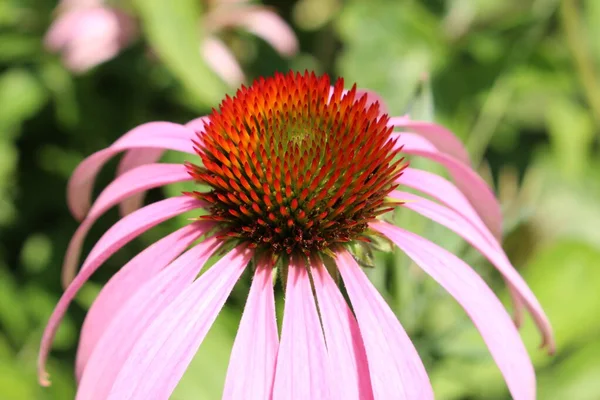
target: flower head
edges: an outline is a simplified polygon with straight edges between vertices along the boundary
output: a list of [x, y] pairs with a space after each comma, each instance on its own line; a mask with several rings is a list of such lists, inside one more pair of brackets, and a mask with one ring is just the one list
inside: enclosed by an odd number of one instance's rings
[[[156, 121], [133, 129], [109, 147], [90, 156], [75, 171], [69, 185], [69, 205], [74, 215], [82, 221], [70, 244], [64, 266], [66, 290], [49, 321], [42, 342], [39, 363], [41, 381], [45, 382], [44, 366], [56, 328], [77, 291], [108, 257], [148, 228], [183, 212], [204, 210], [204, 215], [153, 244], [134, 258], [109, 281], [91, 307], [83, 327], [77, 357], [78, 397], [96, 399], [168, 398], [178, 382], [244, 270], [250, 269], [254, 276], [232, 352], [223, 395], [225, 399], [307, 398], [382, 399], [433, 399], [433, 392], [421, 359], [401, 324], [361, 269], [352, 254], [355, 242], [369, 244], [376, 235], [391, 240], [461, 304], [480, 332], [515, 399], [535, 399], [535, 376], [528, 354], [506, 310], [482, 279], [461, 259], [424, 238], [386, 221], [387, 212], [397, 208], [416, 212], [456, 232], [480, 252], [501, 272], [513, 295], [517, 315], [524, 306], [533, 317], [550, 352], [554, 345], [549, 323], [534, 295], [512, 266], [498, 242], [501, 220], [498, 204], [491, 191], [471, 167], [465, 149], [451, 133], [438, 125], [382, 114], [372, 94], [359, 94], [355, 87], [346, 92], [340, 79], [330, 89], [328, 77], [292, 73], [259, 80], [225, 99], [217, 111], [184, 125]], [[86, 232], [102, 212], [119, 203], [124, 216], [99, 240], [73, 278], [73, 273]], [[140, 208], [146, 189], [186, 180], [202, 183], [206, 188]], [[125, 150], [115, 179], [89, 207], [94, 178], [106, 160]], [[446, 166], [455, 183], [426, 171], [408, 168], [402, 158], [407, 155], [425, 157]], [[276, 328], [273, 279], [277, 273], [285, 283], [285, 307], [281, 333]], [[165, 149], [184, 151], [201, 159], [184, 165], [156, 163]], [[215, 254], [221, 258], [198, 278], [206, 261]], [[434, 199], [396, 190], [406, 186]], [[342, 295], [339, 285], [343, 283], [351, 304]]]
[[224, 237], [234, 238], [275, 256], [302, 252], [307, 255], [355, 240], [368, 240], [366, 233], [369, 224], [376, 216], [392, 209], [392, 204], [385, 201], [388, 193], [399, 185], [395, 183], [402, 171], [402, 159], [396, 159], [399, 152], [395, 140], [390, 140], [392, 128], [386, 124], [390, 118], [380, 115], [377, 102], [367, 107], [367, 95], [357, 98], [355, 88], [344, 94], [342, 79], [338, 80], [332, 92], [327, 77], [317, 78], [313, 75], [290, 74], [265, 80], [261, 79], [249, 88], [242, 88], [233, 99], [229, 98], [210, 117], [198, 149], [203, 166], [188, 165], [193, 178], [212, 187], [209, 193], [194, 192], [195, 196], [209, 204], [210, 215], [202, 218], [218, 222]]

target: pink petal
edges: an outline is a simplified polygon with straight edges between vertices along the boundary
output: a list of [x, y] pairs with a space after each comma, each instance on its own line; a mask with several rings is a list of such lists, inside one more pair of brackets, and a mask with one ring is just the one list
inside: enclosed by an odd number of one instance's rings
[[[473, 226], [477, 228], [482, 236], [492, 245], [501, 249], [501, 247], [498, 242], [501, 238], [502, 227], [499, 225], [491, 227], [491, 231], [496, 232], [496, 238], [489, 230], [466, 198], [459, 189], [446, 179], [438, 175], [425, 171], [410, 168], [406, 168], [401, 176], [396, 182], [409, 187], [420, 191], [432, 197], [451, 208], [465, 217]], [[513, 305], [515, 323], [519, 326], [522, 319], [523, 309], [523, 301], [518, 293], [508, 281], [507, 284]]]
[[[135, 149], [127, 151], [120, 161], [118, 166], [116, 175], [119, 176], [130, 170], [135, 168], [140, 165], [154, 163], [160, 159], [164, 153], [164, 149], [149, 149], [143, 148], [141, 149]], [[142, 206], [146, 191], [134, 194], [123, 200], [120, 206], [120, 214], [124, 216], [136, 210]], [[197, 135], [204, 133], [204, 124], [208, 122], [208, 117], [200, 117], [186, 123], [185, 127], [189, 128], [195, 131]], [[201, 138], [197, 136], [196, 141]]]
[[68, 247], [63, 264], [62, 278], [64, 288], [73, 280], [81, 251], [86, 236], [93, 224], [103, 213], [129, 196], [153, 188], [173, 183], [192, 179], [184, 166], [179, 164], [149, 164], [140, 166], [118, 177], [105, 188], [93, 205], [87, 216], [78, 228], [71, 240]]
[[86, 14], [85, 11], [77, 10], [73, 10], [65, 13], [61, 15], [53, 22], [44, 39], [44, 44], [47, 49], [54, 52], [59, 51], [65, 47], [80, 27], [80, 22], [82, 18]]
[[501, 236], [501, 231], [497, 228], [502, 226], [502, 216], [499, 203], [491, 190], [481, 177], [467, 165], [448, 155], [440, 152], [429, 142], [425, 139], [416, 135], [408, 133], [401, 133], [397, 145], [398, 147], [403, 146], [402, 153], [407, 154], [421, 156], [432, 160], [446, 167], [448, 171], [455, 181], [457, 186], [468, 199], [488, 227], [494, 234], [497, 238]]
[[194, 131], [181, 125], [165, 122], [152, 122], [138, 126], [124, 135], [109, 147], [93, 154], [81, 162], [74, 172], [68, 184], [68, 204], [72, 214], [80, 221], [84, 218], [90, 206], [91, 193], [96, 176], [102, 167], [108, 160], [121, 151], [137, 148], [151, 148], [168, 149], [195, 154], [192, 141], [196, 136]]
[[217, 38], [212, 36], [208, 36], [203, 40], [201, 47], [201, 52], [205, 61], [213, 71], [231, 87], [236, 87], [243, 83], [245, 79], [245, 76], [238, 62], [233, 54], [223, 42]]
[[331, 399], [330, 386], [331, 382], [330, 378], [331, 368], [326, 349], [322, 330], [313, 295], [307, 270], [303, 262], [295, 260], [289, 264], [281, 339], [277, 361], [273, 391], [273, 399]]
[[452, 132], [441, 126], [430, 122], [413, 120], [405, 117], [391, 117], [388, 125], [397, 128], [402, 128], [408, 131], [418, 134], [426, 139], [437, 148], [440, 152], [445, 153], [470, 166], [471, 162], [467, 151], [460, 139], [455, 136]]
[[417, 264], [451, 294], [465, 310], [481, 334], [499, 368], [503, 374], [512, 396], [516, 400], [536, 398], [536, 383], [533, 366], [517, 330], [502, 304], [482, 279], [466, 264], [455, 255], [419, 236], [384, 222], [373, 222], [370, 226], [388, 237]]
[[171, 303], [185, 290], [189, 287], [219, 243], [217, 239], [213, 237], [197, 245], [185, 253], [145, 283], [138, 284], [133, 281], [129, 290], [136, 290], [128, 300], [123, 302], [108, 326], [103, 327], [103, 334], [97, 344], [85, 368], [78, 390], [77, 397], [81, 399], [106, 399], [120, 370], [132, 353], [133, 349], [144, 333]]
[[261, 400], [270, 398], [273, 382], [276, 359], [279, 341], [276, 320], [271, 267], [258, 266], [256, 270], [250, 291], [231, 354], [224, 390], [223, 399], [233, 399]]
[[332, 392], [338, 394], [339, 399], [357, 399], [366, 400], [373, 399], [373, 391], [370, 379], [367, 357], [359, 328], [355, 318], [342, 295], [339, 288], [322, 264], [317, 261], [313, 261], [311, 272], [316, 293], [327, 346], [327, 351], [332, 365], [336, 367], [332, 369]]
[[[162, 149], [136, 149], [127, 151], [121, 159], [117, 168], [116, 176], [119, 176], [141, 165], [155, 163], [161, 158], [164, 152]], [[134, 211], [142, 206], [146, 191], [142, 191], [142, 192], [134, 194], [123, 200], [119, 206], [121, 216], [124, 216]]]
[[484, 255], [497, 269], [503, 276], [519, 297], [524, 301], [527, 308], [531, 313], [543, 337], [542, 347], [547, 346], [552, 353], [555, 346], [551, 326], [547, 317], [537, 299], [523, 279], [511, 264], [499, 244], [494, 245], [490, 244], [476, 228], [461, 214], [431, 201], [410, 193], [395, 191], [389, 194], [393, 198], [407, 201], [403, 206], [439, 223], [458, 234]]
[[337, 253], [336, 260], [356, 316], [366, 351], [368, 360], [372, 387], [375, 399], [414, 399], [425, 400], [434, 398], [432, 388], [427, 373], [413, 344], [396, 317], [385, 301], [373, 286], [351, 255], [344, 250]]
[[108, 398], [109, 400], [144, 399], [156, 398], [165, 399], [170, 396], [224, 304], [231, 291], [251, 258], [252, 252], [243, 248], [236, 248], [225, 256], [191, 285], [185, 289], [158, 315], [141, 336], [121, 368]]
[[81, 287], [100, 266], [107, 259], [119, 249], [134, 238], [157, 224], [175, 216], [202, 206], [203, 203], [188, 196], [182, 196], [161, 201], [145, 207], [123, 218], [110, 228], [100, 239], [89, 254], [80, 271], [61, 297], [51, 316], [43, 334], [38, 361], [38, 372], [40, 382], [44, 385], [48, 384], [45, 364], [54, 336], [60, 322], [70, 303]]
[[293, 30], [289, 26], [281, 17], [274, 12], [268, 9], [260, 7], [247, 7], [239, 15], [236, 25], [244, 28], [248, 31], [261, 38], [272, 46], [279, 53], [286, 56], [291, 56], [298, 51], [298, 42]]
[[118, 311], [146, 282], [150, 280], [184, 251], [187, 247], [210, 229], [214, 224], [206, 222], [199, 222], [184, 227], [167, 236], [145, 249], [130, 261], [114, 275], [102, 289], [89, 310], [84, 321], [80, 337], [76, 363], [76, 375], [79, 380], [93, 350]]
[[113, 57], [137, 35], [137, 28], [133, 19], [128, 15], [112, 8], [100, 6], [73, 9], [60, 13], [48, 32], [45, 39], [46, 47], [52, 51], [62, 51], [65, 64], [74, 71], [81, 72]]
[[411, 168], [406, 168], [395, 182], [400, 184], [417, 190], [439, 201], [447, 206], [464, 215], [473, 225], [477, 227], [486, 238], [491, 242], [496, 242], [501, 239], [501, 235], [497, 237], [490, 234], [490, 230], [501, 233], [501, 224], [488, 229], [464, 194], [453, 184], [441, 176], [430, 172]]

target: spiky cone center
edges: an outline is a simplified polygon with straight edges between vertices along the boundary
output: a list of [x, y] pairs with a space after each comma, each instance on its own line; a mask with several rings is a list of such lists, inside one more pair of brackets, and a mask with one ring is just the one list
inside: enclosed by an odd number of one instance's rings
[[368, 241], [368, 223], [393, 207], [385, 198], [396, 186], [394, 182], [400, 175], [404, 166], [390, 136], [391, 128], [387, 126], [388, 115], [380, 115], [378, 103], [367, 105], [367, 95], [357, 98], [355, 86], [345, 94], [342, 79], [338, 79], [331, 92], [329, 78], [306, 73], [302, 75], [289, 73], [255, 81], [251, 86], [239, 89], [233, 98], [227, 96], [218, 110], [213, 110], [204, 132], [195, 144], [204, 165], [187, 164], [189, 171], [197, 182], [208, 185], [212, 190], [192, 194], [209, 203], [209, 215], [201, 217], [219, 222], [222, 237], [245, 242], [276, 257], [282, 254], [313, 254], [353, 240]]

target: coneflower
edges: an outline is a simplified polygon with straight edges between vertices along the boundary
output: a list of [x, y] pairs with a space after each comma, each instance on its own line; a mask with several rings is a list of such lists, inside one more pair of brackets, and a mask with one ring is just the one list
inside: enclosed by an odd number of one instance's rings
[[[354, 259], [354, 250], [384, 239], [393, 242], [458, 301], [478, 328], [515, 399], [535, 399], [536, 387], [534, 369], [516, 328], [504, 307], [484, 281], [462, 260], [431, 242], [390, 222], [391, 210], [408, 208], [453, 230], [480, 251], [499, 270], [509, 286], [518, 315], [523, 305], [531, 314], [543, 335], [543, 345], [553, 352], [554, 345], [550, 325], [534, 295], [510, 263], [499, 243], [501, 216], [498, 203], [490, 189], [471, 168], [465, 149], [451, 133], [440, 126], [403, 117], [389, 118], [367, 94], [358, 95], [355, 88], [345, 92], [341, 78], [330, 88], [329, 77], [291, 73], [258, 80], [224, 100], [219, 109], [184, 126], [166, 122], [152, 122], [133, 129], [110, 146], [83, 160], [72, 176], [68, 190], [69, 209], [82, 223], [71, 242], [66, 256], [63, 279], [68, 286], [54, 311], [43, 336], [39, 360], [40, 380], [47, 385], [45, 363], [56, 329], [74, 295], [101, 264], [129, 241], [161, 222], [188, 211], [204, 209], [194, 221], [153, 244], [130, 261], [107, 283], [90, 309], [82, 330], [76, 365], [79, 399], [165, 399], [170, 396], [242, 273], [249, 268], [254, 277], [232, 351], [224, 389], [224, 399], [433, 399], [433, 392], [423, 363], [401, 324]], [[73, 279], [83, 239], [94, 221], [109, 208], [119, 204], [125, 216], [107, 231], [96, 244]], [[140, 208], [147, 189], [187, 180], [198, 182], [209, 189], [187, 193]], [[114, 180], [89, 207], [94, 178], [107, 160], [126, 150]], [[455, 183], [426, 171], [409, 168], [403, 155], [424, 156], [445, 166]], [[155, 163], [165, 149], [187, 152], [201, 159], [184, 165]], [[273, 282], [277, 276], [285, 288], [285, 305], [281, 333], [277, 330]], [[221, 258], [198, 278], [205, 263], [214, 254]], [[397, 190], [408, 186], [434, 200]], [[339, 290], [344, 285], [350, 305]]]

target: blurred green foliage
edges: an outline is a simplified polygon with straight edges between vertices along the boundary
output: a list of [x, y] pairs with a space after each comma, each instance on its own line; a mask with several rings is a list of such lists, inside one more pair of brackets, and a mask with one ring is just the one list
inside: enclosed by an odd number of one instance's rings
[[[600, 317], [600, 269], [600, 161], [598, 143], [600, 120], [600, 2], [593, 0], [428, 0], [424, 1], [358, 0], [266, 1], [296, 29], [302, 52], [286, 61], [260, 40], [246, 35], [223, 38], [238, 56], [249, 79], [279, 70], [310, 68], [380, 92], [394, 115], [409, 113], [444, 123], [462, 138], [501, 198], [506, 220], [505, 248], [545, 307], [557, 333], [558, 351], [552, 358], [537, 350], [539, 337], [528, 319], [522, 332], [538, 371], [540, 399], [600, 399]], [[202, 2], [114, 1], [140, 19], [142, 36], [115, 58], [83, 74], [73, 74], [43, 48], [43, 37], [55, 15], [55, 2], [47, 0], [1, 0], [0, 5], [0, 389], [0, 399], [66, 399], [74, 396], [73, 364], [79, 327], [100, 286], [134, 254], [184, 221], [177, 219], [159, 226], [115, 255], [78, 297], [59, 330], [50, 362], [53, 386], [45, 390], [37, 386], [34, 367], [41, 331], [61, 292], [59, 273], [65, 248], [77, 225], [67, 211], [64, 196], [67, 179], [80, 159], [106, 146], [135, 125], [151, 120], [186, 121], [208, 112], [226, 92], [233, 92], [205, 64], [197, 50], [201, 39]], [[369, 274], [409, 331], [426, 363], [439, 399], [508, 399], [507, 390], [483, 343], [463, 312], [445, 293], [399, 254], [380, 254]], [[172, 398], [179, 399], [219, 397], [248, 282], [241, 282]], [[498, 278], [480, 256], [447, 231], [401, 211], [397, 221], [432, 238], [466, 258], [504, 298], [508, 298]], [[114, 210], [94, 226], [85, 250], [118, 218]], [[100, 176], [98, 188], [108, 183], [115, 167], [114, 161]], [[171, 161], [182, 161], [181, 155], [167, 155]], [[153, 190], [150, 200], [165, 195]]]

